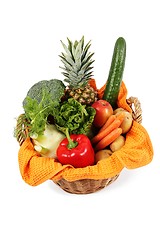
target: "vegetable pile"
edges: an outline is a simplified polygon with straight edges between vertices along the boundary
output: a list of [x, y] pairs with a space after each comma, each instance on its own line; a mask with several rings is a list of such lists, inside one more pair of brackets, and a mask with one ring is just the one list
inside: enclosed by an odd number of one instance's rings
[[125, 64], [126, 48], [126, 41], [121, 37], [117, 39], [114, 50], [110, 69], [108, 79], [105, 86], [105, 90], [102, 99], [98, 98], [96, 87], [92, 78], [93, 74], [92, 67], [94, 60], [92, 60], [94, 53], [88, 52], [91, 45], [90, 41], [84, 46], [84, 37], [79, 41], [72, 42], [68, 38], [68, 46], [61, 42], [65, 52], [60, 55], [61, 60], [63, 64], [63, 70], [62, 74], [66, 77], [64, 80], [55, 79], [39, 81], [30, 88], [23, 102], [23, 107], [26, 121], [25, 124], [28, 130], [28, 136], [32, 141], [35, 150], [42, 156], [50, 157], [56, 159], [62, 164], [70, 164], [76, 168], [84, 167], [97, 164], [97, 162], [110, 156], [113, 152], [117, 151], [124, 146], [126, 134], [130, 130], [133, 121], [132, 114], [121, 108], [117, 108], [117, 100], [122, 80], [123, 72]]

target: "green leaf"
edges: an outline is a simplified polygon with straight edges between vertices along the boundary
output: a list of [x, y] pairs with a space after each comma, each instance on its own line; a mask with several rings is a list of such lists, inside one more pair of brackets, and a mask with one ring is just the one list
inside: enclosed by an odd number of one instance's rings
[[83, 65], [89, 61], [94, 54], [95, 53], [89, 53], [89, 55], [88, 53], [84, 59], [83, 58], [82, 65]]
[[69, 56], [71, 57], [71, 54], [69, 50], [65, 44], [61, 41], [62, 44], [64, 49]]
[[47, 124], [47, 119], [49, 115], [55, 115], [57, 106], [57, 103], [52, 101], [48, 94], [45, 94], [45, 92], [44, 92], [44, 96], [39, 104], [36, 99], [33, 99], [29, 97], [26, 98], [26, 103], [24, 107], [24, 108], [26, 115], [27, 118], [30, 123], [29, 132], [29, 134], [42, 134], [45, 128], [46, 122]]
[[69, 98], [68, 101], [63, 102], [65, 103], [62, 103], [59, 109], [59, 113], [55, 116], [55, 120], [57, 128], [65, 134], [67, 128], [70, 134], [72, 133], [77, 134], [82, 133], [86, 135], [88, 135], [91, 129], [92, 124], [96, 112], [94, 108], [90, 107], [85, 107], [87, 106], [83, 105], [76, 100], [72, 98]]
[[86, 45], [83, 51], [82, 57], [82, 61], [86, 56], [86, 55], [91, 45], [91, 41], [89, 41]]

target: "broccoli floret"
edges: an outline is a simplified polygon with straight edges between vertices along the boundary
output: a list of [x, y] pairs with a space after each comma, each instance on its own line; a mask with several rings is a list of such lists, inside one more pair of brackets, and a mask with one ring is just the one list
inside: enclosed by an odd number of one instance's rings
[[[38, 82], [32, 86], [29, 90], [27, 94], [27, 97], [30, 97], [32, 99], [37, 100], [38, 103], [40, 103], [43, 97], [45, 91], [45, 94], [49, 94], [51, 98], [51, 100], [56, 102], [60, 102], [61, 99], [64, 94], [65, 86], [61, 80], [56, 79], [52, 79], [50, 80], [43, 80]], [[23, 107], [25, 106], [26, 102], [26, 97], [23, 102]]]
[[42, 134], [45, 129], [45, 127], [48, 122], [47, 118], [51, 115], [53, 117], [57, 114], [58, 108], [65, 91], [65, 86], [61, 80], [53, 79], [48, 81], [46, 80], [40, 81], [33, 85], [28, 92], [26, 97], [23, 101], [23, 106], [25, 113], [25, 115], [28, 121], [29, 125], [29, 134]]

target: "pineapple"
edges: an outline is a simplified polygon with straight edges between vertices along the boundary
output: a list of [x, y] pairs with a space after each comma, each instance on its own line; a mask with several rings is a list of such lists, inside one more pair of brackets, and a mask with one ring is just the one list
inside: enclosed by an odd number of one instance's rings
[[91, 66], [94, 61], [95, 60], [91, 60], [91, 59], [94, 54], [89, 52], [88, 51], [90, 47], [91, 46], [90, 41], [84, 46], [84, 37], [82, 37], [82, 39], [78, 42], [79, 41], [75, 41], [73, 44], [68, 38], [68, 47], [61, 41], [62, 44], [65, 51], [65, 53], [61, 53], [60, 57], [62, 62], [64, 65], [64, 67], [59, 67], [65, 71], [61, 73], [65, 76], [65, 77], [64, 81], [68, 83], [68, 85], [66, 89], [66, 96], [74, 98], [82, 104], [90, 105], [97, 100], [97, 92], [89, 85], [89, 81], [93, 75], [92, 76], [93, 70], [92, 72], [93, 67]]

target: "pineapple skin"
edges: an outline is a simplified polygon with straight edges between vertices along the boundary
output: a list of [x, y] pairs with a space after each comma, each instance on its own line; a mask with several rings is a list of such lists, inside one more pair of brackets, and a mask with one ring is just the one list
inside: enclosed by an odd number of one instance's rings
[[88, 83], [85, 87], [75, 88], [71, 88], [71, 90], [68, 86], [66, 89], [66, 98], [71, 97], [78, 101], [82, 104], [88, 105], [92, 105], [96, 100], [97, 102], [97, 91], [94, 90], [93, 87], [91, 87]]

